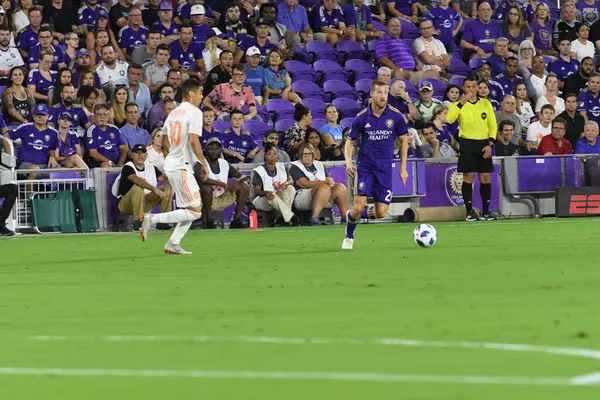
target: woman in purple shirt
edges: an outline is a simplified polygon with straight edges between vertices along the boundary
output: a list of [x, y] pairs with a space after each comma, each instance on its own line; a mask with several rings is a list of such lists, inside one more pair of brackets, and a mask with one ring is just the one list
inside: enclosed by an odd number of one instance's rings
[[552, 47], [552, 40], [553, 26], [550, 20], [550, 11], [548, 6], [543, 3], [539, 3], [536, 8], [535, 13], [535, 18], [530, 25], [533, 35], [533, 42], [537, 53], [544, 55], [549, 55], [556, 56], [557, 54]]
[[533, 35], [528, 24], [524, 19], [521, 11], [518, 7], [509, 7], [502, 25], [502, 32], [509, 42], [509, 49], [514, 53], [518, 52], [520, 43], [526, 39], [533, 40]]
[[50, 68], [54, 60], [53, 54], [44, 51], [40, 54], [39, 61], [39, 67], [30, 71], [27, 82], [28, 88], [30, 92], [34, 97], [37, 103], [49, 103], [49, 92], [55, 87], [57, 74], [56, 70], [51, 72]]
[[72, 118], [70, 113], [64, 112], [59, 115], [58, 124], [58, 157], [57, 161], [64, 167], [69, 168], [89, 168], [82, 158], [82, 150], [79, 139], [75, 131], [70, 131]]

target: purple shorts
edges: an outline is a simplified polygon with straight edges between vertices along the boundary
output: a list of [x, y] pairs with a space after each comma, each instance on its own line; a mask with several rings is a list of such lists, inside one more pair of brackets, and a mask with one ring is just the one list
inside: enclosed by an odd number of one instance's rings
[[392, 197], [392, 171], [391, 167], [388, 171], [375, 170], [362, 167], [359, 166], [357, 170], [357, 176], [355, 180], [355, 195], [362, 196], [372, 197], [376, 203], [390, 204]]

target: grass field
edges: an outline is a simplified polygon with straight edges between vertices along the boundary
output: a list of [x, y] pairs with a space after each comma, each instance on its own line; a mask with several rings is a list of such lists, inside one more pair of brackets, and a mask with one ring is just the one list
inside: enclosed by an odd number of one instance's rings
[[0, 398], [8, 400], [209, 399], [561, 399], [600, 399], [600, 365], [600, 245], [598, 241], [599, 219], [437, 224], [438, 242], [432, 249], [421, 249], [412, 242], [412, 224], [360, 225], [354, 251], [341, 253], [342, 227], [273, 229], [260, 231], [192, 231], [182, 243], [194, 256], [164, 256], [161, 249], [169, 234], [153, 232], [145, 244], [135, 234], [29, 237], [0, 240]]

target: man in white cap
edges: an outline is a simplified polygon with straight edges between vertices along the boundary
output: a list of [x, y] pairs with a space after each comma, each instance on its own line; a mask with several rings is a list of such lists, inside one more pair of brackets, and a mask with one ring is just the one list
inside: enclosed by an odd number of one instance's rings
[[246, 77], [245, 84], [249, 85], [252, 89], [256, 100], [258, 103], [262, 103], [262, 95], [264, 76], [264, 68], [259, 65], [261, 56], [260, 50], [257, 47], [253, 46], [247, 49], [246, 54], [246, 60], [247, 64], [246, 71]]
[[206, 11], [204, 6], [200, 4], [196, 4], [191, 7], [190, 14], [191, 24], [193, 32], [193, 42], [200, 44], [204, 49], [205, 42], [210, 38], [217, 35], [212, 29], [206, 22]]

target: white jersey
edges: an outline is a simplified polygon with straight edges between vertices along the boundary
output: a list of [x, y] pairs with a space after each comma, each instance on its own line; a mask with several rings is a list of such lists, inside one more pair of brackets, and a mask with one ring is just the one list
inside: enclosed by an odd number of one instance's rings
[[196, 158], [190, 143], [190, 135], [194, 135], [201, 136], [203, 127], [203, 112], [197, 107], [188, 102], [183, 102], [170, 113], [164, 124], [163, 130], [163, 134], [168, 136], [170, 147], [169, 153], [165, 160], [164, 170], [169, 171], [175, 171], [185, 169], [192, 170], [194, 162]]
[[129, 64], [126, 62], [119, 60], [117, 60], [115, 64], [115, 68], [113, 69], [108, 68], [102, 61], [99, 66], [96, 70], [96, 73], [100, 80], [102, 86], [110, 83], [115, 86], [121, 84], [128, 86], [127, 71]]

